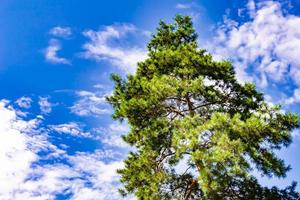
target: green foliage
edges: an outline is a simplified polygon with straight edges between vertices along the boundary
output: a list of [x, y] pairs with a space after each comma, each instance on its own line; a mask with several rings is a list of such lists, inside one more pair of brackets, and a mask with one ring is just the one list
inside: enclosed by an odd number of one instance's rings
[[124, 188], [120, 190], [123, 195], [133, 193], [140, 199], [290, 199], [297, 199], [299, 194], [294, 191], [295, 184], [283, 190], [262, 187], [251, 174], [253, 166], [264, 175], [269, 176], [283, 177], [290, 168], [284, 164], [283, 160], [276, 157], [274, 150], [287, 146], [291, 143], [290, 131], [298, 126], [298, 118], [296, 114], [282, 112], [279, 106], [272, 107], [266, 104], [263, 99], [263, 95], [257, 91], [254, 85], [249, 83], [241, 84], [237, 82], [232, 64], [227, 61], [214, 61], [211, 55], [197, 47], [197, 36], [193, 28], [190, 17], [177, 15], [174, 24], [167, 24], [162, 21], [148, 46], [149, 51], [148, 58], [144, 61], [139, 63], [135, 75], [130, 75], [124, 80], [116, 74], [112, 76], [115, 86], [114, 94], [107, 98], [115, 110], [113, 117], [120, 120], [126, 120], [130, 126], [130, 132], [123, 137], [125, 141], [137, 149], [131, 153], [125, 161], [125, 167], [119, 170]]

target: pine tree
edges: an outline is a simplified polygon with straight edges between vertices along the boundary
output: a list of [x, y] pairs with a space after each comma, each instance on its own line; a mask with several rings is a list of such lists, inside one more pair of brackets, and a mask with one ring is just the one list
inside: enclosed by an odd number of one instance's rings
[[283, 112], [279, 106], [270, 106], [264, 101], [262, 93], [258, 92], [254, 85], [249, 83], [242, 84], [237, 81], [232, 63], [228, 61], [215, 61], [210, 54], [198, 47], [196, 34], [190, 17], [177, 15], [173, 24], [168, 24], [161, 21], [156, 33], [148, 44], [148, 58], [139, 64], [136, 73], [128, 76], [124, 79], [114, 73], [111, 78], [115, 83], [114, 93], [107, 99], [114, 108], [114, 119], [125, 120], [130, 126], [130, 132], [122, 138], [136, 150], [130, 153], [125, 161], [125, 167], [119, 171], [124, 188], [119, 191], [124, 195], [132, 193], [139, 199], [151, 199], [155, 200], [164, 199], [296, 199], [300, 196], [295, 190], [296, 184], [284, 189], [262, 187], [251, 173], [253, 167], [265, 176], [284, 177], [291, 167], [285, 165], [283, 160], [279, 159], [274, 152], [291, 144], [291, 130], [298, 126], [298, 118], [296, 114]]

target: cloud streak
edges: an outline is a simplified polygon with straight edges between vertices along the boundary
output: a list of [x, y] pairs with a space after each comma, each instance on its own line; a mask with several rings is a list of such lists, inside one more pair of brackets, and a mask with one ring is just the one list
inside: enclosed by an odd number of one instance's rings
[[176, 3], [176, 8], [179, 9], [190, 9], [191, 7], [191, 5], [190, 4], [186, 4], [178, 3], [177, 5]]
[[[117, 25], [107, 26], [103, 28], [103, 30], [97, 31], [89, 30], [84, 32], [82, 34], [90, 40], [82, 46], [85, 51], [83, 54], [85, 58], [94, 59], [98, 61], [106, 60], [118, 67], [122, 70], [128, 73], [133, 73], [136, 68], [137, 62], [141, 61], [145, 59], [147, 54], [146, 50], [142, 48], [134, 46], [122, 46], [120, 41], [129, 34], [136, 34], [149, 35], [149, 32], [141, 31], [133, 25], [123, 24], [121, 25]], [[112, 41], [117, 42], [113, 44], [112, 45]]]

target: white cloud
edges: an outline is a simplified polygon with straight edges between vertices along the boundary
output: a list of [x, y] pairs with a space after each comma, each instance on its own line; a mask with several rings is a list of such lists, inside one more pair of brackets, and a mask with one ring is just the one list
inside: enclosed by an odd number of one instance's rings
[[59, 37], [66, 38], [72, 35], [72, 31], [70, 27], [64, 27], [56, 26], [58, 27], [54, 27], [48, 32], [53, 36]]
[[255, 1], [253, 0], [248, 0], [247, 7], [250, 18], [251, 16], [252, 18], [255, 17], [256, 8]]
[[46, 61], [47, 61], [54, 64], [70, 64], [70, 61], [65, 58], [57, 56], [59, 50], [60, 52], [61, 48], [61, 45], [59, 41], [54, 39], [51, 39], [48, 46], [45, 51], [45, 57]]
[[20, 188], [15, 195], [15, 199], [21, 199], [27, 197], [24, 199], [55, 199], [56, 194], [62, 194], [66, 193], [69, 189], [71, 184], [72, 184], [70, 178], [79, 178], [81, 174], [73, 170], [69, 166], [62, 164], [52, 164], [54, 165], [47, 164], [49, 165], [38, 166], [31, 169], [28, 175], [29, 178], [25, 180]]
[[[120, 185], [119, 180], [119, 176], [116, 172], [116, 170], [123, 167], [122, 156], [119, 152], [108, 150], [97, 150], [90, 153], [80, 152], [70, 155], [66, 152], [59, 149], [48, 140], [46, 129], [40, 128], [43, 118], [39, 116], [31, 120], [25, 121], [18, 116], [16, 111], [10, 106], [8, 101], [0, 100], [0, 161], [1, 165], [0, 172], [0, 180], [5, 180], [0, 182], [0, 199], [10, 199], [21, 200], [26, 199], [47, 200], [56, 199], [56, 195], [68, 195], [70, 199], [77, 200], [77, 199], [84, 200], [116, 200], [121, 198], [117, 190]], [[66, 128], [60, 127], [59, 131], [66, 132], [75, 132], [71, 127]], [[124, 131], [124, 127], [119, 127], [115, 126], [111, 128], [117, 131]], [[81, 130], [75, 128], [76, 133]], [[38, 152], [45, 152], [39, 156]], [[45, 163], [45, 158], [50, 161]], [[44, 162], [38, 162], [42, 159]], [[63, 159], [63, 162], [58, 161]]]
[[20, 119], [19, 118], [16, 111], [10, 106], [9, 106], [7, 101], [1, 100], [0, 101], [0, 161], [1, 165], [0, 170], [0, 188], [0, 199], [14, 199], [15, 194], [15, 190], [21, 187], [29, 172], [30, 171], [31, 163], [35, 162], [38, 158], [37, 152], [42, 149], [46, 147], [44, 142], [45, 138], [41, 135], [35, 135], [34, 129], [39, 125], [41, 118], [38, 118], [27, 121]]
[[292, 137], [296, 138], [300, 138], [300, 130], [298, 129], [296, 129], [291, 132]]
[[22, 108], [26, 108], [27, 109], [31, 107], [32, 99], [30, 97], [26, 97], [24, 96], [16, 100], [17, 105]]
[[176, 3], [176, 8], [179, 9], [187, 9], [191, 8], [191, 5], [190, 4], [186, 4], [178, 3], [177, 5]]
[[53, 130], [61, 134], [69, 134], [73, 136], [82, 137], [92, 137], [91, 133], [87, 132], [84, 132], [78, 123], [73, 122], [69, 122], [69, 123], [60, 124], [56, 125], [50, 125], [49, 127]]
[[110, 124], [108, 128], [98, 128], [94, 131], [97, 132], [99, 135], [99, 139], [101, 142], [101, 143], [110, 147], [125, 148], [129, 149], [129, 145], [123, 141], [122, 137], [121, 136], [126, 134], [129, 132], [129, 128], [128, 124], [124, 123], [115, 123], [117, 122]]
[[78, 153], [71, 156], [65, 155], [68, 164], [49, 164], [32, 168], [30, 175], [31, 179], [27, 179], [22, 185], [22, 187], [14, 197], [20, 197], [19, 199], [26, 197], [26, 199], [33, 199], [39, 197], [39, 199], [55, 199], [55, 196], [59, 194], [70, 195], [72, 200], [103, 200], [116, 200], [121, 198], [116, 188], [120, 187], [119, 176], [115, 171], [123, 167], [123, 162], [119, 161], [104, 162], [102, 155], [97, 152], [93, 153]]
[[[115, 122], [112, 123], [107, 127], [94, 128], [90, 130], [86, 131], [83, 130], [82, 125], [79, 124], [74, 122], [70, 122], [68, 123], [61, 124], [55, 125], [49, 125], [48, 127], [52, 130], [58, 133], [63, 134], [68, 134], [75, 137], [80, 137], [89, 138], [101, 142], [103, 146], [104, 144], [103, 148], [108, 149], [122, 148], [122, 155], [126, 153], [125, 149], [129, 150], [130, 146], [122, 140], [122, 135], [126, 135], [129, 131], [129, 127], [127, 123], [123, 123]], [[106, 157], [110, 157], [110, 155], [106, 155]]]
[[40, 109], [43, 115], [44, 114], [50, 114], [48, 113], [52, 112], [52, 110], [53, 104], [49, 102], [49, 97], [39, 97], [39, 101], [38, 103], [40, 107]]
[[285, 103], [287, 104], [291, 104], [298, 103], [300, 102], [300, 88], [298, 88], [294, 90], [294, 92], [293, 96], [287, 99], [286, 99]]
[[99, 89], [105, 89], [106, 86], [101, 84], [96, 84], [92, 87]]
[[118, 182], [118, 176], [116, 172], [116, 170], [122, 168], [123, 166], [123, 162], [121, 161], [112, 161], [108, 163], [106, 163], [102, 161], [102, 156], [98, 157], [97, 153], [95, 154], [86, 153], [82, 153], [74, 156], [70, 156], [69, 159], [73, 165], [73, 169], [80, 171], [85, 171], [88, 176], [89, 182], [91, 182], [94, 186], [95, 187], [101, 188], [106, 184], [104, 183], [109, 183]]
[[[111, 123], [108, 127], [105, 127], [93, 128], [87, 131], [83, 129], [83, 125], [75, 122], [71, 122], [67, 123], [54, 125], [48, 125], [49, 128], [57, 133], [70, 135], [75, 137], [79, 137], [88, 138], [97, 141], [101, 142], [103, 148], [107, 150], [113, 148], [111, 149], [121, 148], [122, 150], [121, 154], [119, 156], [127, 153], [128, 152], [124, 150], [129, 150], [130, 146], [122, 140], [122, 135], [126, 135], [129, 131], [129, 127], [127, 123], [123, 123], [115, 122]], [[111, 157], [108, 153], [105, 157]], [[118, 155], [113, 155], [116, 156]]]
[[254, 0], [249, 0], [247, 6], [248, 12], [250, 16], [249, 21], [240, 24], [237, 22], [226, 18], [223, 24], [217, 27], [217, 35], [214, 39], [214, 42], [205, 46], [220, 59], [229, 59], [234, 62], [238, 80], [242, 82], [249, 81], [253, 81], [263, 88], [268, 86], [272, 83], [288, 83], [290, 78], [299, 88], [300, 84], [299, 78], [300, 72], [300, 57], [298, 51], [300, 47], [300, 17], [290, 14], [283, 14], [284, 10], [279, 2], [271, 1], [255, 4]]
[[[83, 48], [85, 49], [84, 56], [86, 58], [90, 58], [95, 59], [98, 61], [102, 60], [106, 60], [117, 66], [121, 69], [128, 73], [133, 73], [136, 68], [137, 62], [144, 60], [146, 57], [147, 53], [145, 49], [137, 47], [130, 47], [119, 44], [121, 39], [130, 33], [141, 33], [148, 36], [150, 34], [147, 32], [138, 30], [135, 26], [131, 25], [124, 24], [122, 25], [105, 26], [104, 30], [98, 31], [89, 30], [82, 33], [91, 41], [84, 44]], [[113, 45], [111, 42], [112, 40], [119, 41], [119, 43]]]
[[104, 114], [108, 114], [112, 112], [111, 111], [108, 106], [105, 99], [106, 94], [102, 95], [97, 93], [81, 90], [83, 91], [77, 91], [76, 93], [79, 98], [79, 100], [75, 102], [73, 106], [71, 107], [70, 108], [72, 113], [75, 113], [76, 115], [83, 116], [96, 116]]

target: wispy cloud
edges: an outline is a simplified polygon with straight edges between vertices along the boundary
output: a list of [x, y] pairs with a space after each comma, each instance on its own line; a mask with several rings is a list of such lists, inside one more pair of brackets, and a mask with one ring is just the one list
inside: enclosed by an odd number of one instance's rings
[[84, 171], [87, 175], [83, 178], [86, 182], [91, 184], [91, 187], [82, 187], [77, 189], [76, 195], [73, 196], [74, 199], [83, 199], [89, 196], [93, 198], [106, 199], [119, 199], [120, 197], [118, 193], [117, 189], [119, 185], [118, 183], [119, 177], [115, 171], [123, 167], [123, 161], [114, 161], [107, 163], [103, 162], [97, 154], [82, 153], [75, 156], [69, 158], [69, 159], [73, 165], [73, 168], [77, 171]]
[[38, 103], [40, 107], [40, 111], [41, 109], [42, 114], [48, 114], [52, 111], [52, 107], [55, 105], [50, 102], [49, 101], [49, 97], [39, 97], [39, 101]]
[[298, 129], [294, 129], [296, 130], [293, 130], [291, 134], [293, 136], [291, 137], [298, 138], [300, 139], [300, 130]]
[[83, 131], [79, 124], [74, 122], [70, 122], [68, 123], [61, 124], [55, 125], [49, 125], [50, 129], [51, 129], [57, 132], [57, 133], [64, 134], [69, 134], [73, 136], [80, 137], [88, 137], [86, 138], [92, 137], [91, 133]]
[[287, 99], [286, 99], [285, 103], [287, 104], [291, 104], [298, 103], [300, 102], [300, 88], [298, 88], [294, 90], [294, 92], [293, 96]]
[[[217, 35], [212, 43], [206, 46], [210, 51], [221, 59], [231, 59], [234, 63], [238, 78], [240, 82], [249, 81], [253, 81], [263, 88], [269, 86], [271, 82], [276, 83], [287, 83], [291, 79], [295, 85], [300, 86], [300, 58], [298, 52], [300, 45], [300, 17], [289, 14], [283, 14], [283, 10], [282, 6], [279, 2], [271, 1], [257, 4], [252, 0], [248, 0], [247, 9], [250, 16], [248, 22], [239, 23], [233, 20], [226, 18], [223, 24], [217, 27]], [[288, 102], [298, 102], [291, 99]], [[251, 75], [247, 72], [251, 71]]]
[[44, 52], [46, 61], [47, 61], [54, 64], [70, 64], [70, 61], [68, 59], [61, 57], [58, 56], [58, 51], [62, 50], [61, 49], [61, 45], [59, 41], [55, 39], [51, 39], [49, 43], [49, 45], [45, 50]]
[[126, 135], [129, 131], [129, 127], [127, 123], [124, 123], [114, 122], [110, 124], [106, 127], [102, 127], [94, 128], [88, 130], [84, 130], [86, 127], [81, 123], [73, 122], [70, 122], [61, 124], [53, 125], [48, 125], [49, 129], [56, 132], [57, 133], [68, 135], [75, 137], [78, 137], [91, 139], [102, 143], [102, 148], [107, 149], [122, 149], [122, 154], [126, 154], [126, 150], [130, 150], [130, 146], [122, 140], [122, 135]]
[[111, 111], [105, 99], [106, 95], [108, 95], [107, 93], [101, 94], [95, 92], [80, 90], [82, 91], [77, 91], [76, 94], [79, 98], [79, 100], [75, 102], [73, 106], [70, 107], [72, 113], [73, 113], [80, 116], [96, 116], [104, 114], [108, 114], [112, 112]]
[[184, 3], [186, 4], [181, 3], [177, 3], [179, 4], [176, 4], [176, 8], [179, 9], [187, 9], [191, 8], [191, 4], [188, 4]]
[[123, 135], [127, 134], [129, 132], [129, 128], [128, 124], [124, 123], [115, 123], [117, 122], [110, 124], [109, 127], [105, 128], [103, 127], [92, 130], [99, 134], [97, 134], [101, 143], [105, 145], [110, 147], [121, 148], [129, 149], [129, 145], [123, 141], [122, 136]]
[[56, 37], [67, 38], [72, 35], [72, 31], [70, 27], [64, 27], [56, 26], [58, 27], [53, 27], [49, 32], [49, 34]]
[[27, 109], [31, 107], [32, 99], [30, 97], [26, 97], [24, 96], [20, 98], [15, 101], [18, 106], [22, 108], [26, 108]]
[[[97, 31], [90, 30], [83, 32], [83, 35], [87, 37], [90, 41], [83, 45], [83, 47], [85, 50], [84, 54], [83, 54], [85, 58], [89, 58], [99, 60], [106, 60], [117, 66], [121, 69], [128, 73], [133, 73], [136, 68], [137, 62], [141, 61], [145, 59], [147, 54], [146, 50], [142, 48], [134, 46], [127, 46], [121, 45], [119, 41], [123, 38], [130, 33], [140, 34], [149, 36], [149, 32], [142, 31], [136, 28], [134, 25], [123, 24], [119, 25], [106, 26], [103, 30]], [[112, 44], [112, 40], [116, 40], [114, 44]]]
[[255, 1], [253, 0], [248, 0], [247, 7], [248, 13], [251, 18], [254, 18], [256, 14], [256, 8]]

